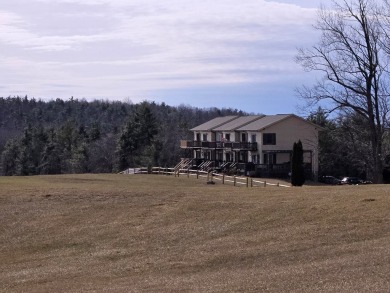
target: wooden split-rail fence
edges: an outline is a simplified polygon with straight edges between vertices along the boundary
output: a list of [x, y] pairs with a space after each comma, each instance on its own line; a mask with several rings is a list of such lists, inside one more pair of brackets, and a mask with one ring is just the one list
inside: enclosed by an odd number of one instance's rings
[[245, 176], [229, 176], [225, 174], [216, 173], [212, 171], [208, 172], [200, 170], [192, 170], [187, 168], [183, 169], [173, 168], [155, 167], [150, 168], [152, 169], [144, 168], [129, 169], [119, 173], [124, 174], [148, 174], [167, 175], [171, 175], [177, 177], [195, 177], [198, 179], [206, 179], [208, 183], [212, 184], [216, 181], [220, 182], [223, 184], [230, 184], [234, 186], [259, 187], [275, 186], [278, 187], [291, 187], [285, 184], [275, 183], [268, 182]]

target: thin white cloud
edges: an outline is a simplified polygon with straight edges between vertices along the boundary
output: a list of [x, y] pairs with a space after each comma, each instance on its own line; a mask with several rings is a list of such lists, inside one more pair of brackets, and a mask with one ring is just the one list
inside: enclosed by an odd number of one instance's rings
[[[292, 61], [296, 47], [307, 40], [315, 15], [315, 9], [301, 7], [295, 4], [286, 4], [261, 0], [248, 0], [239, 2], [235, 0], [200, 0], [193, 2], [178, 0], [159, 1], [155, 0], [18, 0], [16, 4], [0, 5], [0, 47], [7, 48], [0, 51], [0, 58], [5, 70], [10, 74], [2, 77], [10, 94], [23, 88], [27, 91], [31, 88], [31, 95], [40, 96], [59, 90], [49, 85], [66, 84], [70, 86], [61, 88], [61, 93], [70, 95], [80, 93], [84, 96], [121, 96], [149, 94], [162, 89], [183, 88], [206, 85], [240, 84], [258, 82], [263, 83], [290, 75], [298, 68]], [[29, 12], [28, 5], [36, 5], [35, 14]]]

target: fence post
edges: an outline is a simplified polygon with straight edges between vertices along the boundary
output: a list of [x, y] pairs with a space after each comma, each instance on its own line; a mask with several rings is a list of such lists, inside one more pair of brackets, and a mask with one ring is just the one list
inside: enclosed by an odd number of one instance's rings
[[247, 177], [246, 184], [247, 189], [249, 186], [249, 177]]
[[197, 178], [198, 180], [199, 178], [199, 170], [197, 168], [197, 174], [196, 172]]
[[225, 174], [223, 174], [222, 180], [222, 184], [224, 184], [225, 178]]
[[187, 172], [187, 176], [189, 179], [189, 173], [190, 173], [188, 168]]
[[236, 175], [234, 175], [234, 186], [236, 186]]
[[251, 180], [251, 187], [253, 187], [253, 178], [249, 179]]
[[279, 187], [279, 181], [277, 184], [277, 187]]
[[266, 181], [264, 181], [264, 187], [266, 187]]

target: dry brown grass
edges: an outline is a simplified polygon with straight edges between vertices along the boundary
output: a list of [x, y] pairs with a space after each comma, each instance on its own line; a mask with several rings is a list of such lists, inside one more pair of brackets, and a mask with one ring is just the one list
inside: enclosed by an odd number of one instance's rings
[[0, 177], [0, 290], [4, 292], [390, 292], [390, 187], [384, 185], [350, 186], [305, 186], [301, 188], [279, 188], [275, 187], [257, 188], [235, 187], [218, 184], [208, 186], [204, 180], [152, 175], [65, 175], [67, 176]]

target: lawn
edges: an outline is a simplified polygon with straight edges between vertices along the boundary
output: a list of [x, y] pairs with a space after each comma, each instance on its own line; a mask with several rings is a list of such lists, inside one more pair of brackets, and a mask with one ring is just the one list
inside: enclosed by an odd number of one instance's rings
[[160, 175], [62, 175], [58, 176], [0, 177], [0, 291], [5, 292], [390, 292], [390, 190], [389, 185], [276, 187], [235, 187], [221, 184], [209, 185], [201, 179]]

